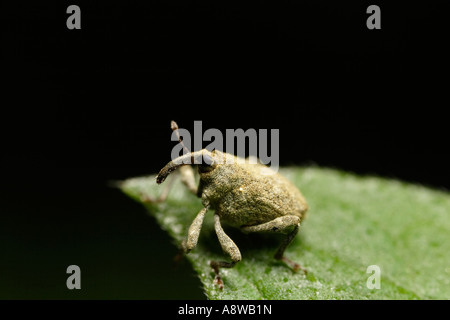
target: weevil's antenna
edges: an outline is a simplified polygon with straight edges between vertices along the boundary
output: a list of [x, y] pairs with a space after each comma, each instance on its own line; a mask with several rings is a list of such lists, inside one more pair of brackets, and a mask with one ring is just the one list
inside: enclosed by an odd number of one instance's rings
[[181, 144], [184, 150], [185, 155], [186, 154], [190, 153], [190, 151], [184, 144], [182, 140], [178, 130], [179, 128], [176, 122], [172, 120], [171, 123], [171, 128], [176, 135], [180, 144]]
[[211, 167], [215, 167], [217, 163], [215, 163], [212, 155], [209, 151], [205, 149], [193, 152], [189, 151], [182, 141], [178, 131], [178, 126], [175, 121], [171, 121], [171, 128], [175, 133], [185, 152], [185, 154], [176, 158], [171, 161], [163, 168], [160, 171], [156, 178], [156, 183], [160, 184], [165, 181], [165, 180], [170, 173], [174, 171], [178, 168], [184, 165], [189, 164], [193, 165], [202, 163], [202, 159], [205, 159], [205, 165]]

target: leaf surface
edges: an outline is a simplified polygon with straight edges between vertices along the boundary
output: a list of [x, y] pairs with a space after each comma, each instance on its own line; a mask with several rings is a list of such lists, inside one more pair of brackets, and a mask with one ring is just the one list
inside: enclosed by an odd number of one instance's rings
[[[281, 169], [281, 173], [291, 180], [302, 192], [308, 201], [310, 208], [297, 236], [285, 252], [286, 256], [308, 269], [307, 276], [301, 272], [294, 273], [285, 265], [272, 258], [282, 239], [281, 235], [245, 234], [236, 229], [224, 227], [227, 233], [241, 249], [242, 259], [233, 269], [221, 269], [225, 289], [220, 290], [213, 284], [214, 274], [208, 264], [209, 260], [229, 260], [222, 252], [213, 228], [213, 212], [209, 211], [206, 216], [197, 247], [185, 257], [192, 263], [204, 287], [204, 292], [209, 299], [442, 299], [450, 298], [450, 197], [448, 193], [394, 180], [368, 176], [364, 177], [336, 170], [312, 167], [291, 167]], [[174, 183], [167, 200], [160, 204], [144, 204], [148, 211], [171, 236], [177, 246], [183, 240], [192, 221], [202, 207], [200, 199], [192, 195], [179, 181]], [[130, 178], [121, 184], [121, 190], [137, 201], [141, 201], [141, 195], [157, 196], [164, 187], [156, 185], [155, 176]], [[380, 268], [380, 289], [368, 289], [367, 282], [372, 273], [366, 271], [371, 264]]]

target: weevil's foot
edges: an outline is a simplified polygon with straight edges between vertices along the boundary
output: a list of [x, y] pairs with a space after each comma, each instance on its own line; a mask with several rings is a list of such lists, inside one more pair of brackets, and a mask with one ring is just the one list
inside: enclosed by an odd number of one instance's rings
[[157, 203], [156, 199], [153, 198], [147, 195], [143, 194], [141, 194], [140, 197], [141, 202], [146, 203]]
[[215, 278], [213, 282], [213, 284], [218, 286], [219, 290], [222, 290], [224, 286], [223, 282], [219, 274], [219, 264], [221, 263], [214, 261], [210, 261], [209, 263], [215, 274]]
[[166, 195], [163, 194], [156, 198], [144, 193], [141, 193], [140, 196], [140, 201], [144, 203], [153, 204], [159, 204], [165, 201]]
[[299, 270], [304, 271], [302, 272], [306, 275], [308, 273], [307, 270], [308, 269], [306, 269], [300, 265], [296, 263], [295, 264], [294, 268], [293, 266], [293, 270], [296, 274]]
[[183, 248], [180, 248], [178, 252], [174, 257], [173, 260], [173, 267], [176, 268], [177, 268], [183, 259], [185, 255]]
[[285, 257], [282, 257], [282, 258], [278, 260], [280, 260], [287, 264], [288, 265], [292, 268], [294, 273], [296, 273], [300, 270], [302, 270], [306, 276], [307, 272], [307, 270], [300, 265], [289, 259]]
[[220, 276], [218, 275], [216, 275], [214, 281], [213, 280], [214, 285], [217, 285], [219, 290], [222, 290], [224, 286], [223, 282]]
[[174, 266], [177, 267], [183, 259], [185, 256], [187, 254], [192, 250], [188, 249], [187, 250], [186, 241], [187, 240], [183, 240], [180, 247], [179, 248], [178, 253], [174, 256], [173, 260], [174, 262]]

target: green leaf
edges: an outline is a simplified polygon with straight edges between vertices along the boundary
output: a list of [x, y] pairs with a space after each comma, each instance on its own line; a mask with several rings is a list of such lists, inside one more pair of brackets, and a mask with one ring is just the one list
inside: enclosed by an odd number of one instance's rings
[[[335, 170], [310, 167], [304, 168], [282, 168], [281, 173], [287, 177], [302, 191], [308, 202], [310, 208], [297, 236], [285, 252], [286, 256], [308, 269], [307, 276], [301, 272], [295, 273], [285, 265], [272, 258], [282, 238], [276, 235], [244, 234], [234, 228], [224, 228], [241, 250], [243, 260], [231, 269], [220, 269], [225, 286], [221, 291], [213, 284], [214, 274], [208, 264], [209, 260], [229, 260], [222, 252], [213, 229], [213, 211], [207, 213], [197, 247], [186, 256], [193, 266], [203, 284], [205, 293], [209, 299], [444, 299], [450, 298], [450, 198], [448, 193], [394, 180], [372, 177], [363, 177]], [[165, 203], [146, 205], [148, 210], [179, 245], [186, 235], [191, 222], [202, 207], [200, 199], [189, 193], [181, 183], [175, 183]], [[134, 178], [124, 181], [120, 186], [126, 194], [140, 202], [140, 194], [158, 195], [164, 187], [156, 185], [155, 176]], [[367, 273], [367, 268], [373, 264], [380, 268], [380, 289], [368, 289], [367, 282], [372, 273]]]

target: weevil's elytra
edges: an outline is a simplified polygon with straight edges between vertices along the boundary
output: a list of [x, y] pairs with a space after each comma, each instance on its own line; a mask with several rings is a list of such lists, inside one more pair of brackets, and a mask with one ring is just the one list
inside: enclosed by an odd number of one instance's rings
[[[285, 238], [275, 255], [275, 259], [282, 260], [296, 271], [300, 269], [307, 271], [296, 263], [284, 257], [284, 251], [298, 232], [301, 222], [305, 217], [308, 207], [305, 199], [299, 190], [286, 178], [275, 172], [269, 175], [265, 174], [270, 168], [260, 164], [250, 164], [232, 155], [215, 150], [211, 152], [204, 149], [199, 151], [188, 153], [169, 162], [158, 174], [156, 180], [158, 184], [162, 183], [171, 172], [180, 168], [183, 183], [195, 194], [200, 197], [204, 208], [199, 212], [188, 230], [187, 238], [181, 246], [184, 253], [188, 253], [196, 246], [205, 214], [209, 209], [214, 210], [214, 225], [217, 236], [223, 250], [231, 258], [231, 262], [221, 261], [211, 261], [210, 264], [216, 274], [215, 282], [222, 288], [223, 284], [219, 274], [220, 268], [231, 268], [242, 259], [239, 249], [233, 241], [224, 231], [221, 224], [224, 222], [247, 233], [254, 232], [272, 232], [286, 234]], [[188, 159], [204, 159], [197, 167], [201, 179], [196, 188], [192, 167], [186, 164]], [[179, 128], [173, 121], [171, 126], [174, 131]], [[145, 199], [149, 201], [157, 201], [162, 199]], [[164, 192], [164, 198], [168, 192]]]

